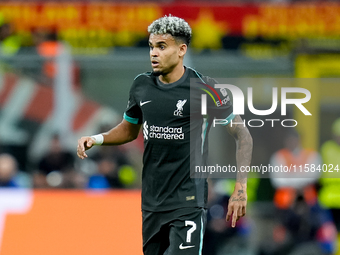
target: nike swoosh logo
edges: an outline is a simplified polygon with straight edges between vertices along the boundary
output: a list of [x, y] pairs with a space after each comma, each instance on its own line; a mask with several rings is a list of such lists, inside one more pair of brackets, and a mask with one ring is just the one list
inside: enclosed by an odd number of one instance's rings
[[144, 102], [140, 101], [140, 106], [144, 106], [143, 105], [151, 102], [151, 100], [147, 101]]
[[181, 243], [179, 247], [180, 250], [181, 248], [181, 250], [195, 247], [195, 245], [189, 246], [183, 246], [183, 243]]

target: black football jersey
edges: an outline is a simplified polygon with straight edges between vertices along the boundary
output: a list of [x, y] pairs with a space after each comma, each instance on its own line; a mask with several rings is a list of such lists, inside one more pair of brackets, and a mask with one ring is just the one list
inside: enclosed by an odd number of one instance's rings
[[[164, 84], [152, 73], [144, 73], [137, 76], [134, 81], [130, 91], [128, 106], [124, 114], [124, 119], [134, 124], [141, 124], [144, 138], [144, 147], [142, 181], [142, 209], [150, 211], [164, 211], [187, 207], [206, 207], [207, 197], [207, 180], [203, 178], [193, 178], [190, 174], [190, 167], [204, 165], [207, 157], [208, 134], [213, 118], [229, 120], [233, 118], [231, 103], [225, 89], [214, 89], [215, 80], [200, 74], [192, 68], [186, 67], [184, 75], [176, 82], [169, 84]], [[203, 94], [207, 94], [207, 114], [202, 115], [201, 99]]]

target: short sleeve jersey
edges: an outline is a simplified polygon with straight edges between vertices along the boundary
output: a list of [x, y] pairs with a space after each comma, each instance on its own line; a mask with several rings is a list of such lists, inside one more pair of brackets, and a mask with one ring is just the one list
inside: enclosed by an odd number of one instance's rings
[[[216, 81], [199, 73], [192, 68], [186, 67], [184, 75], [176, 82], [169, 84], [162, 84], [158, 77], [150, 73], [141, 74], [136, 77], [130, 90], [128, 106], [124, 114], [124, 119], [133, 124], [141, 124], [144, 138], [144, 147], [142, 181], [142, 209], [149, 211], [165, 211], [188, 207], [206, 207], [207, 197], [207, 180], [203, 178], [190, 178], [190, 166], [199, 165], [205, 162], [207, 155], [208, 134], [213, 118], [230, 120], [234, 117], [229, 97], [224, 89], [214, 89]], [[201, 115], [201, 95], [208, 93], [207, 102], [207, 115]]]

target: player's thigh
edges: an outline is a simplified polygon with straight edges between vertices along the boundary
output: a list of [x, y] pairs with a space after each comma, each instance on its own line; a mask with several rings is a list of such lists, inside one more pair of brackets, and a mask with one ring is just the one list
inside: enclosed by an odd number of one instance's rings
[[169, 242], [165, 240], [167, 240], [168, 236], [164, 237], [160, 237], [158, 233], [156, 236], [155, 236], [150, 240], [147, 243], [143, 244], [143, 254], [146, 255], [163, 255], [168, 247], [169, 247]]
[[178, 254], [183, 255], [197, 255], [201, 254], [203, 245], [203, 237], [205, 229], [206, 223], [206, 210], [204, 209], [197, 208], [193, 213], [181, 216], [176, 220], [171, 223], [170, 228], [170, 245], [166, 255], [176, 255]]
[[142, 229], [143, 239], [143, 251], [144, 255], [163, 255], [165, 251], [169, 245], [169, 229], [168, 225], [164, 222], [160, 213], [149, 212], [143, 211], [143, 225]]

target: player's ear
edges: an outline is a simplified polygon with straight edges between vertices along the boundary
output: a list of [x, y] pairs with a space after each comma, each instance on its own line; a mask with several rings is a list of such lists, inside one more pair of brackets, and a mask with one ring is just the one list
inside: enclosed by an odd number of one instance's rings
[[187, 45], [183, 43], [184, 44], [180, 44], [179, 47], [179, 55], [180, 57], [184, 57], [185, 53], [186, 55], [187, 49]]

